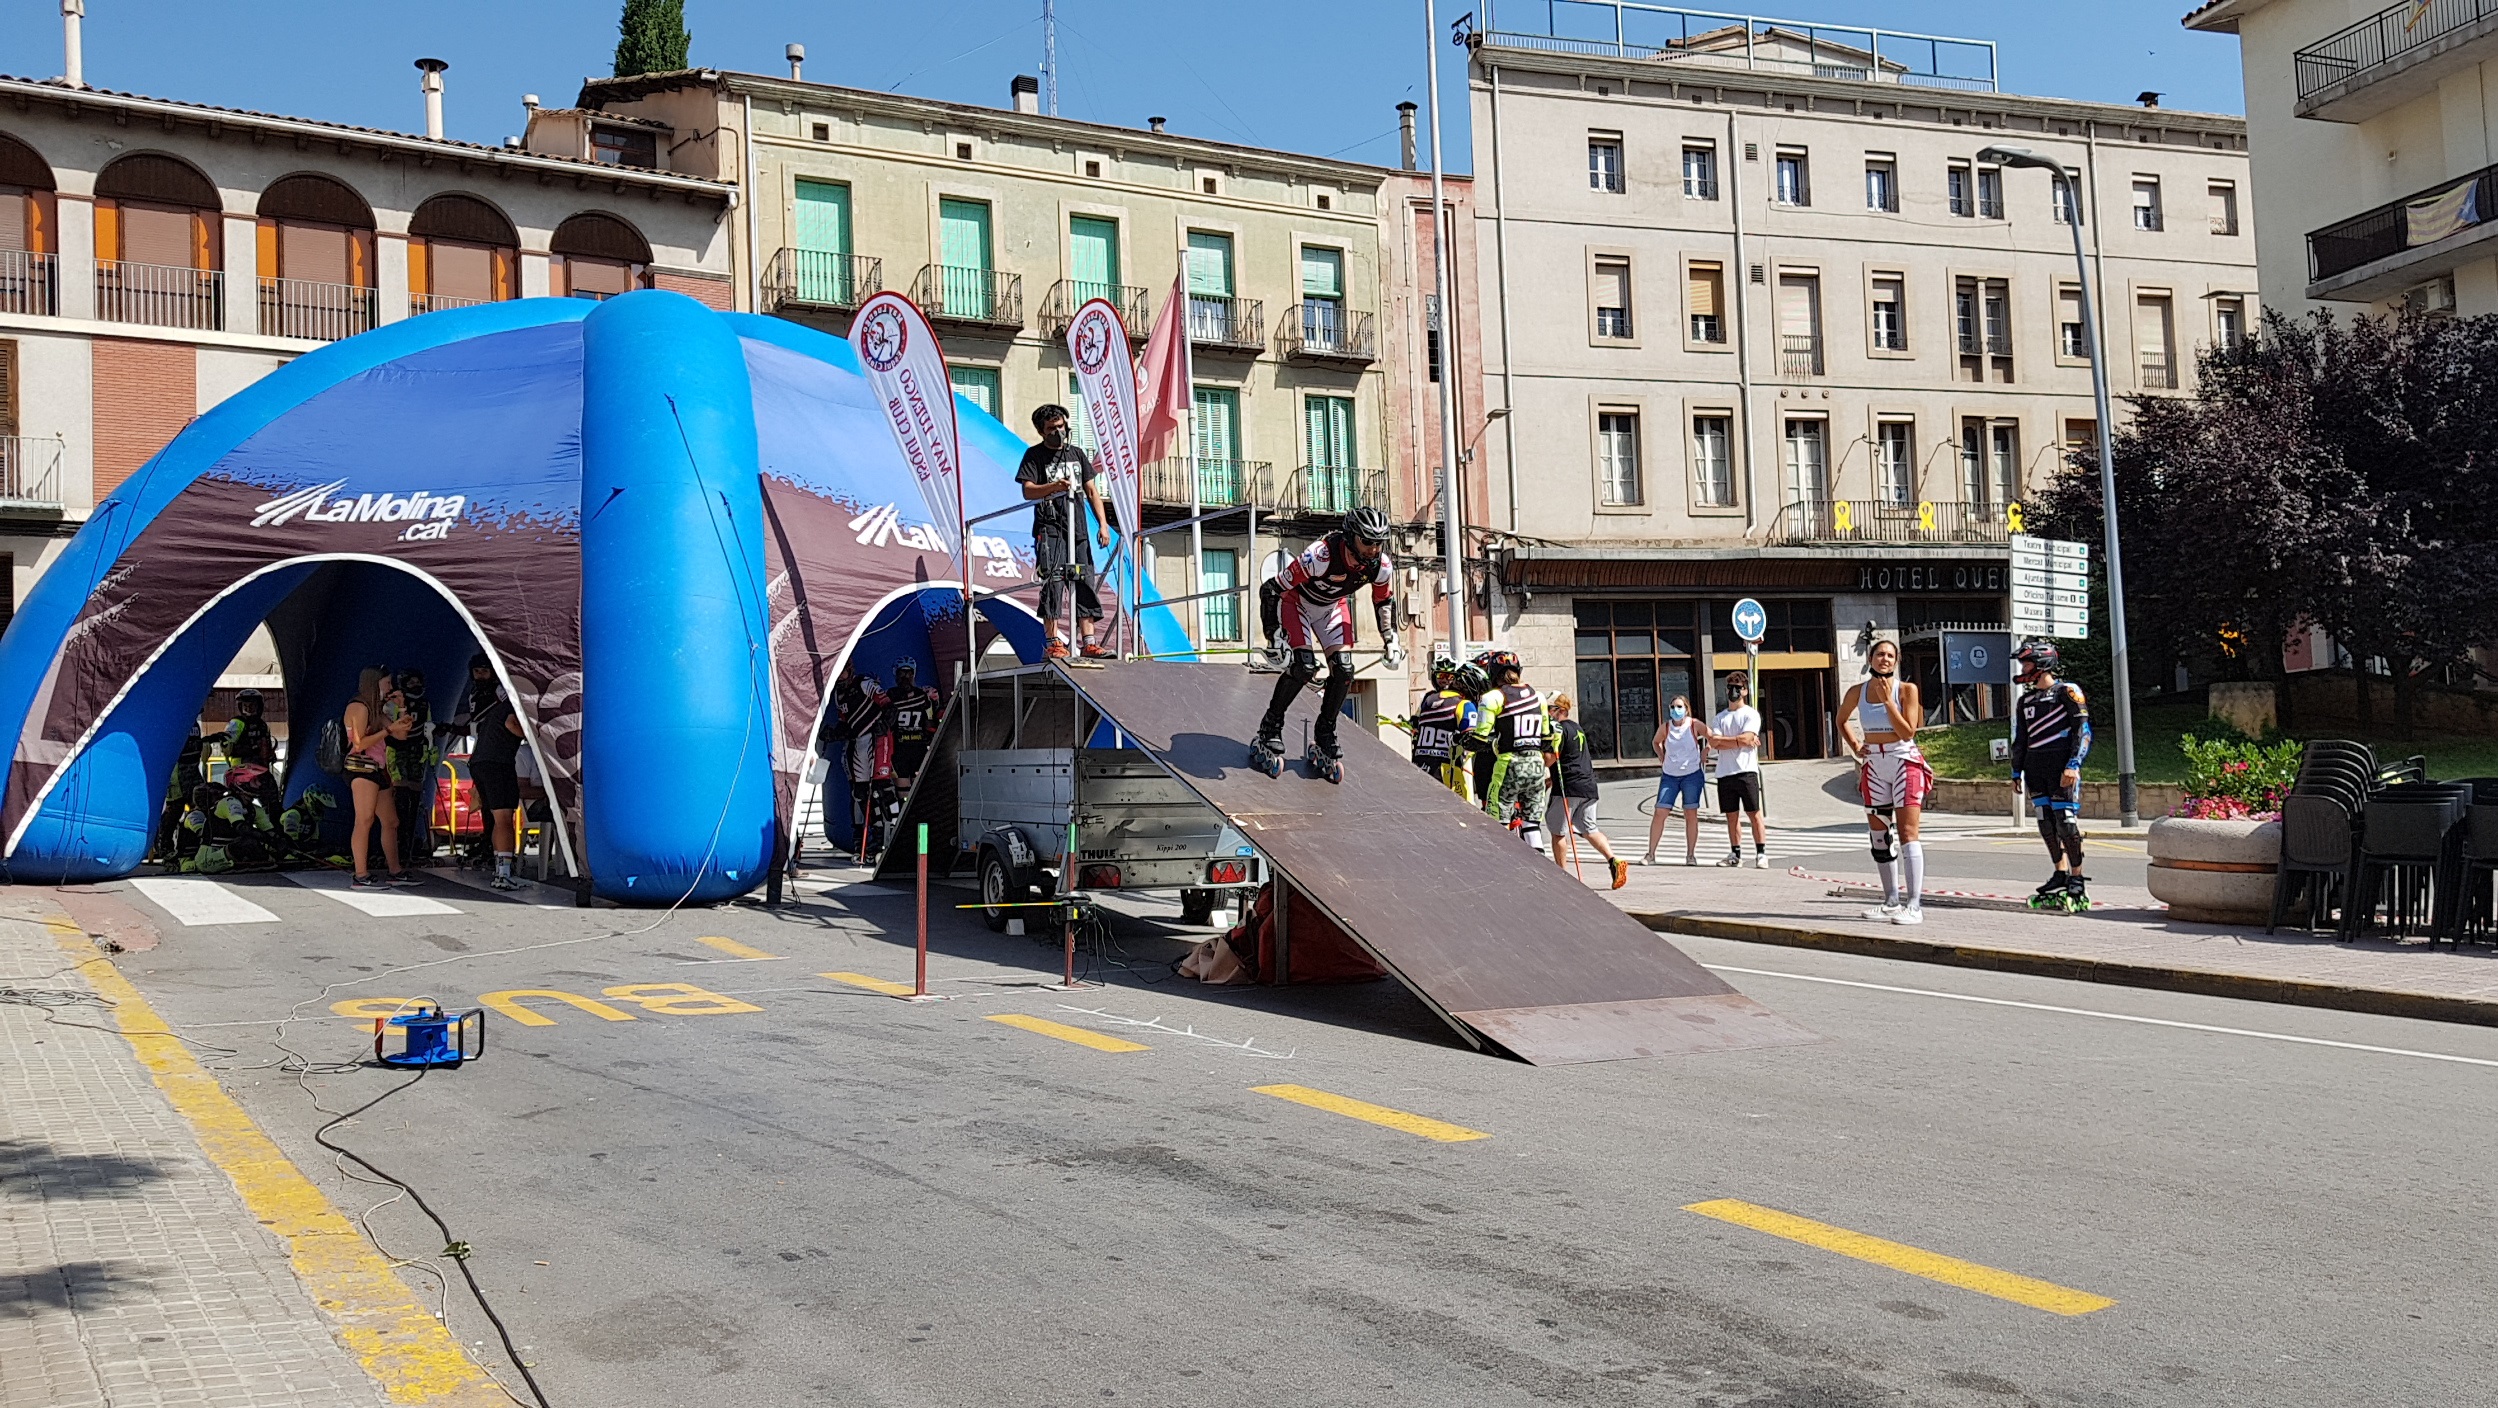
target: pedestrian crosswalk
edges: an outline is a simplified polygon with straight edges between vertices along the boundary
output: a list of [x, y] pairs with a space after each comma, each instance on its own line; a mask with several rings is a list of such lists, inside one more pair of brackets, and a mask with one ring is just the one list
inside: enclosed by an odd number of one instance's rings
[[[196, 876], [152, 876], [132, 878], [131, 889], [183, 927], [208, 927], [281, 922], [284, 916], [271, 906], [285, 887], [269, 888], [275, 877], [253, 877], [261, 883], [238, 883]], [[407, 889], [354, 890], [346, 873], [325, 871], [286, 872], [286, 878], [303, 889], [376, 918], [456, 915], [465, 912], [453, 905]]]
[[405, 890], [354, 888], [347, 874], [334, 871], [286, 871], [291, 881], [374, 917], [460, 914], [456, 907]]
[[133, 888], [185, 926], [198, 926], [278, 922], [280, 916], [227, 887], [209, 879], [181, 877], [147, 877], [132, 880]]

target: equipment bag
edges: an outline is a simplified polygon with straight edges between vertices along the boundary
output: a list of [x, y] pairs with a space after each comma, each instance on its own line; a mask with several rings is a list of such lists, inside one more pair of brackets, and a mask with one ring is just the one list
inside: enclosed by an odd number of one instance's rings
[[316, 748], [316, 762], [322, 771], [333, 776], [343, 775], [346, 752], [343, 726], [338, 719], [324, 721], [318, 737]]

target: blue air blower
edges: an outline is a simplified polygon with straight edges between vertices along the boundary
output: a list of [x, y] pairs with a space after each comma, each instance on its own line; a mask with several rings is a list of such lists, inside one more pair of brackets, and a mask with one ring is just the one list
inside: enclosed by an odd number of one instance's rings
[[[418, 1001], [407, 1011], [374, 1021], [374, 1057], [380, 1065], [397, 1068], [457, 1068], [466, 1061], [482, 1058], [486, 1048], [483, 1008], [449, 1015], [437, 1002]], [[401, 1034], [400, 1050], [392, 1052], [385, 1051], [385, 1036], [393, 1028]], [[469, 1049], [473, 1032], [474, 1050]]]

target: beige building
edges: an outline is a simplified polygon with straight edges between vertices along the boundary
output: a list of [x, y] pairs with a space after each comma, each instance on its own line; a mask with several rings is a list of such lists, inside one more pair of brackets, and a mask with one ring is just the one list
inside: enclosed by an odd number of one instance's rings
[[1729, 612], [1746, 595], [1768, 608], [1761, 700], [1777, 757], [1820, 757], [1835, 747], [1833, 709], [1874, 637], [1900, 637], [1934, 715], [2000, 710], [2001, 691], [1968, 688], [1944, 702], [1941, 631], [2007, 620], [2006, 539], [2021, 500], [2058, 471], [2066, 446], [2091, 440], [2095, 415], [2070, 228], [2046, 174], [1979, 163], [1990, 143], [2029, 147], [2078, 172], [2093, 285], [2117, 395], [2189, 390], [2198, 347], [2240, 336], [2257, 306], [2245, 128], [2234, 118], [1995, 92], [1992, 45], [1696, 15], [1659, 37], [1656, 7], [1629, 6], [1601, 40], [1555, 38], [1540, 7], [1502, 6], [1472, 39], [1473, 135], [1487, 396], [1512, 412], [1485, 437], [1503, 634], [1547, 687], [1572, 687], [1601, 756], [1644, 760], [1659, 712], [1675, 693], [1711, 702], [1709, 675], [1744, 663]]

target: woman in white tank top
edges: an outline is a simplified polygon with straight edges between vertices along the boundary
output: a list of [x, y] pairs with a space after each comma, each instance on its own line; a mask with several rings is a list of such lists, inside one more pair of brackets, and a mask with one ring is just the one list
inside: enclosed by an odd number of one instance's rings
[[1879, 640], [1867, 658], [1868, 677], [1848, 691], [1841, 704], [1840, 734], [1849, 751], [1860, 759], [1859, 790], [1866, 811], [1873, 855], [1883, 884], [1883, 903], [1863, 910], [1864, 917], [1904, 925], [1922, 923], [1923, 854], [1919, 834], [1923, 806], [1933, 787], [1933, 772], [1914, 739], [1923, 715], [1919, 687], [1897, 679], [1900, 651], [1895, 641]]
[[1662, 762], [1659, 789], [1653, 812], [1647, 849], [1639, 864], [1659, 865], [1658, 852], [1667, 819], [1679, 806], [1684, 818], [1686, 837], [1686, 865], [1695, 865], [1700, 810], [1705, 792], [1705, 732], [1691, 714], [1688, 698], [1679, 694], [1672, 699], [1666, 717], [1652, 740]]

